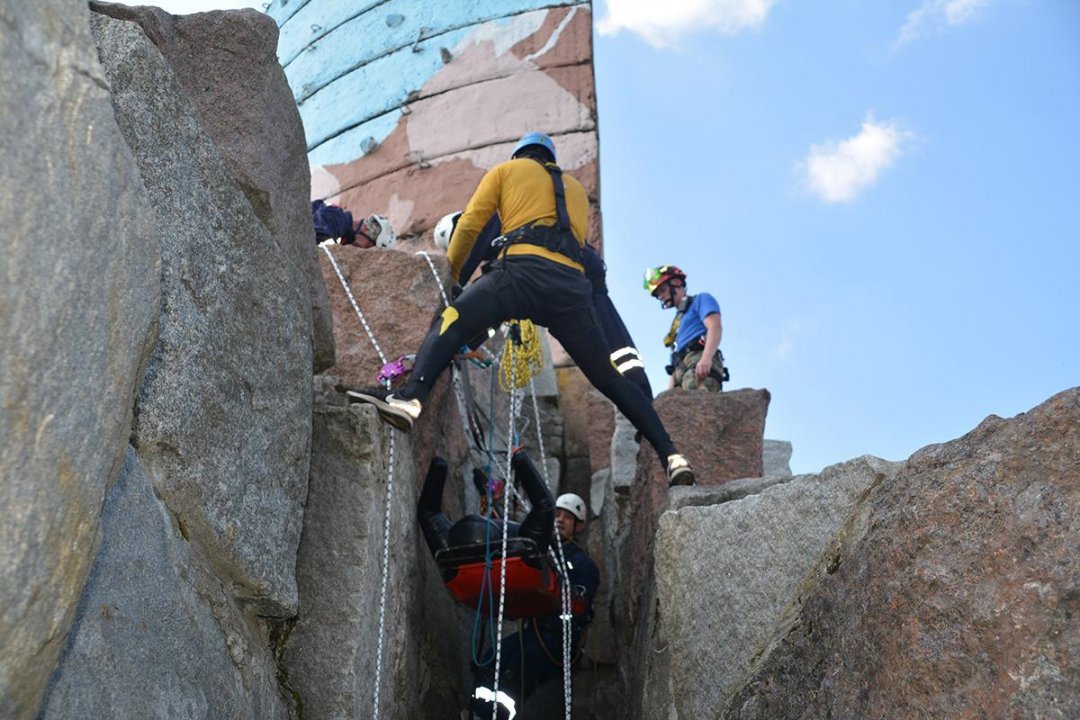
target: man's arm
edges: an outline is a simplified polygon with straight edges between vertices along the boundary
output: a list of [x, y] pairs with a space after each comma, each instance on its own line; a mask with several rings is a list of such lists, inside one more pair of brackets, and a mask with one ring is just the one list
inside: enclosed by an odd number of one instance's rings
[[586, 608], [583, 619], [586, 625], [592, 619], [594, 598], [597, 592], [600, 580], [598, 567], [582, 549], [570, 561], [571, 567], [568, 568], [568, 574], [571, 585], [583, 588], [584, 592], [583, 596], [586, 604]]
[[463, 266], [471, 251], [481, 230], [497, 210], [501, 189], [501, 165], [497, 165], [486, 173], [459, 219], [452, 235], [447, 252], [447, 256], [451, 266], [451, 277], [458, 278]]
[[698, 381], [704, 381], [709, 374], [713, 359], [721, 341], [722, 333], [722, 322], [720, 313], [716, 312], [706, 316], [703, 321], [706, 328], [706, 340], [702, 355], [695, 367], [695, 375]]
[[468, 284], [477, 268], [483, 263], [491, 260], [491, 247], [493, 240], [501, 234], [501, 223], [497, 214], [493, 214], [484, 226], [462, 266], [457, 276], [457, 283], [461, 288]]

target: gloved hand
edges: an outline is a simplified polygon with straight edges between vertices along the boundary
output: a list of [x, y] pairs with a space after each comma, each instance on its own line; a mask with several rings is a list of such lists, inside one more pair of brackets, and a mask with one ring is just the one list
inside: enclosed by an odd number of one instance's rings
[[451, 289], [451, 301], [456, 300], [463, 292], [463, 288], [459, 284], [455, 283]]

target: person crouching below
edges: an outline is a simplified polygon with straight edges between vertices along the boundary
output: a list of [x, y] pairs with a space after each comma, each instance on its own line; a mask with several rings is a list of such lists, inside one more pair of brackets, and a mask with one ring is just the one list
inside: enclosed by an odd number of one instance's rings
[[[479, 683], [470, 702], [469, 710], [472, 718], [504, 720], [513, 716], [540, 685], [563, 674], [563, 621], [556, 615], [527, 618], [519, 631], [505, 637], [501, 644], [500, 678], [497, 691], [492, 687], [493, 663], [488, 669], [489, 675]], [[587, 509], [584, 500], [574, 493], [559, 495], [555, 504], [555, 532], [561, 547], [561, 562], [565, 562], [568, 579], [574, 594], [584, 598], [584, 612], [573, 614], [570, 624], [570, 653], [571, 667], [580, 655], [584, 636], [593, 616], [593, 604], [599, 584], [599, 569], [577, 541], [586, 527]]]

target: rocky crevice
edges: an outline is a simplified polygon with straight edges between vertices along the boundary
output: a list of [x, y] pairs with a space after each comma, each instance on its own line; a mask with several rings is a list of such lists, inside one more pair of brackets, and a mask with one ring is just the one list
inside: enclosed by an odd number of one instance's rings
[[[470, 684], [466, 650], [473, 616], [451, 601], [413, 521], [418, 486], [432, 455], [447, 457], [454, 471], [445, 505], [452, 518], [476, 507], [471, 452], [459, 413], [458, 386], [441, 379], [413, 435], [391, 435], [371, 407], [349, 406], [338, 385], [370, 383], [380, 364], [324, 257], [313, 250], [302, 127], [273, 52], [277, 29], [257, 13], [215, 13], [176, 19], [155, 9], [40, 0], [0, 29], [0, 57], [14, 72], [0, 90], [4, 138], [15, 138], [0, 186], [69, 200], [58, 231], [84, 239], [70, 247], [39, 246], [11, 194], [0, 194], [0, 211], [12, 227], [11, 286], [0, 289], [3, 500], [0, 506], [0, 709], [6, 718], [189, 717], [289, 720], [372, 715], [386, 512], [391, 518], [380, 715], [398, 718], [455, 718]], [[901, 464], [864, 456], [800, 477], [784, 471], [791, 450], [763, 440], [769, 392], [663, 393], [655, 406], [698, 470], [700, 486], [667, 490], [651, 450], [635, 444], [632, 430], [567, 367], [548, 368], [536, 381], [540, 421], [553, 489], [583, 493], [595, 514], [585, 543], [602, 568], [603, 585], [574, 686], [575, 718], [955, 717], [1080, 717], [1080, 564], [1080, 388], [1064, 392], [1015, 419], [990, 418], [962, 438], [923, 449]], [[415, 351], [442, 299], [428, 262], [404, 251], [332, 249], [389, 355]], [[505, 447], [506, 400], [482, 370], [470, 369], [471, 387], [497, 421], [496, 444]], [[532, 698], [521, 718], [561, 717], [561, 688], [554, 682]], [[36, 97], [61, 110], [31, 119]], [[524, 441], [538, 459], [540, 443], [531, 425]], [[446, 260], [434, 257], [437, 278], [447, 285]], [[240, 117], [219, 98], [244, 98]], [[72, 142], [88, 126], [97, 142]], [[387, 507], [393, 437], [393, 502]]]

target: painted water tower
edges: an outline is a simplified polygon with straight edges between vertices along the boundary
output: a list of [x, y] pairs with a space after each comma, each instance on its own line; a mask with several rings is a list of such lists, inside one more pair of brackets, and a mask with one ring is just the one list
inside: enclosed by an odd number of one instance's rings
[[509, 157], [514, 142], [527, 131], [548, 132], [557, 144], [560, 165], [583, 183], [592, 201], [590, 242], [600, 247], [598, 144], [592, 50], [592, 3], [573, 0], [274, 0], [267, 10], [281, 28], [278, 52], [303, 118], [312, 173], [312, 196], [333, 201], [359, 213], [377, 212], [389, 216], [406, 248], [431, 248], [431, 230], [442, 215], [462, 208], [486, 170]]

